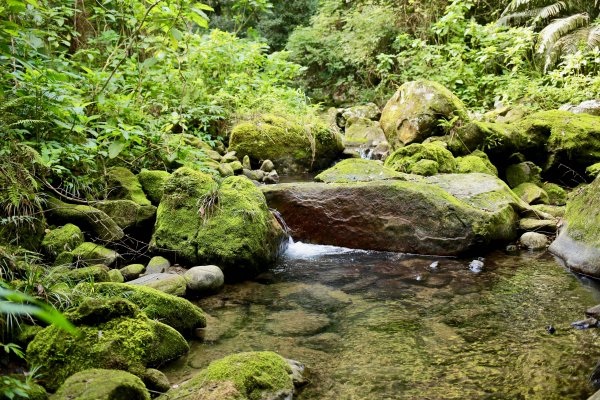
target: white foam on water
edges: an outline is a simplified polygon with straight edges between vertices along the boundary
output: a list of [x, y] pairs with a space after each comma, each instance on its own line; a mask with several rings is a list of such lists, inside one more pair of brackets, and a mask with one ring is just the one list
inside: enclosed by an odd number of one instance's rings
[[295, 242], [291, 238], [284, 256], [289, 259], [311, 259], [323, 256], [344, 254], [353, 253], [367, 253], [367, 251], [334, 246], [326, 245], [320, 245], [304, 243], [300, 241]]

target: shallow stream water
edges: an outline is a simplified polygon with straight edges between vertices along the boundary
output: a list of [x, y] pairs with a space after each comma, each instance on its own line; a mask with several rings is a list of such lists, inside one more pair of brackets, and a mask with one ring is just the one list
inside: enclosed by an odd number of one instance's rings
[[[300, 392], [298, 399], [586, 399], [594, 390], [588, 379], [600, 356], [599, 330], [574, 330], [569, 323], [583, 318], [584, 309], [600, 302], [600, 293], [593, 283], [569, 273], [547, 253], [525, 253], [509, 255], [499, 251], [486, 256], [481, 273], [469, 268], [471, 260], [419, 257], [390, 253], [360, 251], [294, 243], [273, 271], [260, 277], [256, 281], [226, 286], [219, 294], [197, 302], [209, 316], [205, 342], [192, 342], [189, 355], [164, 369], [172, 382], [184, 381], [216, 359], [240, 351], [273, 350], [285, 357], [304, 362], [309, 369], [311, 383]], [[547, 333], [548, 324], [555, 328], [555, 334]]]

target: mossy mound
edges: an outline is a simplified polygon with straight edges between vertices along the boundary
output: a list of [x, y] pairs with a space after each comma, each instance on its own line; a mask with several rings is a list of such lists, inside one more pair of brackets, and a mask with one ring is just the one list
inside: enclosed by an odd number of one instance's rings
[[55, 400], [150, 400], [150, 395], [141, 379], [133, 374], [124, 371], [104, 369], [88, 369], [77, 373], [68, 378], [52, 398]]
[[380, 121], [381, 126], [390, 145], [394, 148], [416, 142], [421, 142], [431, 136], [440, 136], [444, 134], [443, 129], [439, 127], [439, 119], [444, 118], [449, 120], [456, 116], [463, 122], [468, 122], [469, 118], [464, 104], [444, 86], [435, 82], [423, 80], [404, 83], [388, 102], [382, 112]]
[[116, 241], [121, 240], [124, 236], [123, 230], [118, 226], [116, 222], [105, 213], [97, 208], [85, 205], [76, 205], [65, 203], [57, 199], [50, 198], [46, 200], [45, 209], [45, 214], [50, 222], [60, 224], [71, 223], [98, 236], [98, 238], [104, 241]]
[[344, 134], [344, 144], [353, 146], [376, 141], [387, 141], [379, 122], [364, 118], [352, 117], [346, 121], [346, 126]]
[[110, 282], [111, 280], [109, 273], [109, 268], [101, 264], [70, 270], [61, 276], [65, 281], [71, 283], [76, 283], [84, 281], [93, 282]]
[[90, 242], [84, 242], [77, 247], [71, 253], [77, 262], [89, 265], [92, 264], [102, 264], [110, 267], [119, 257], [118, 253], [103, 246]]
[[600, 175], [600, 163], [596, 163], [586, 168], [586, 171], [587, 175], [593, 178], [594, 178]]
[[142, 264], [131, 264], [124, 267], [119, 270], [125, 280], [129, 281], [130, 280], [136, 279], [145, 271], [146, 267]]
[[568, 266], [577, 271], [600, 278], [600, 176], [587, 186], [577, 189], [568, 203], [563, 220], [565, 224], [556, 240], [552, 243], [550, 250], [564, 259]]
[[236, 125], [231, 132], [229, 150], [236, 151], [239, 158], [249, 155], [252, 164], [259, 164], [264, 160], [268, 159], [272, 161], [280, 174], [298, 173], [321, 169], [329, 165], [341, 152], [343, 148], [340, 137], [330, 130], [325, 123], [317, 119], [309, 121], [302, 121], [292, 117], [284, 117], [268, 114]]
[[[422, 160], [434, 161], [437, 165], [437, 172], [444, 173], [454, 173], [457, 169], [457, 163], [451, 152], [444, 148], [442, 144], [434, 143], [420, 144], [416, 143], [401, 148], [397, 150], [388, 157], [385, 162], [385, 166], [399, 172], [412, 173], [427, 171], [432, 170], [432, 165], [423, 165], [423, 163], [417, 165]], [[412, 171], [416, 168], [416, 172]]]
[[548, 204], [549, 202], [548, 194], [544, 190], [538, 186], [530, 182], [526, 182], [519, 185], [513, 189], [514, 192], [520, 199], [529, 204]]
[[483, 173], [492, 175], [497, 176], [498, 172], [496, 168], [490, 161], [486, 154], [481, 151], [477, 150], [469, 155], [463, 157], [459, 157], [456, 159], [457, 163], [457, 173]]
[[505, 172], [507, 182], [512, 189], [518, 186], [523, 183], [529, 182], [537, 185], [541, 185], [541, 175], [542, 169], [532, 162], [526, 161], [508, 166]]
[[164, 192], [164, 186], [172, 174], [165, 171], [159, 170], [152, 170], [142, 169], [137, 176], [144, 192], [153, 205], [158, 205]]
[[347, 159], [338, 163], [334, 166], [322, 172], [314, 178], [316, 182], [334, 183], [365, 182], [367, 181], [393, 179], [402, 179], [405, 175], [394, 170], [386, 167], [380, 162], [372, 160], [358, 159]]
[[[179, 398], [183, 399], [202, 393], [205, 397], [197, 397], [200, 398], [230, 400], [258, 400], [270, 398], [291, 398], [294, 391], [294, 384], [291, 376], [292, 370], [287, 361], [274, 352], [248, 352], [235, 354], [213, 362], [196, 376], [180, 387], [167, 393], [170, 398]], [[215, 392], [220, 392], [217, 398]]]
[[105, 200], [93, 204], [94, 206], [108, 215], [116, 222], [118, 226], [124, 230], [129, 229], [140, 229], [147, 228], [151, 229], [156, 212], [156, 207], [152, 205], [144, 205], [142, 206], [131, 200]]
[[176, 261], [189, 266], [207, 264], [214, 264], [223, 267], [227, 278], [240, 278], [255, 274], [265, 269], [274, 262], [278, 254], [283, 234], [281, 227], [269, 210], [261, 192], [251, 181], [244, 177], [228, 177], [219, 185], [208, 175], [184, 167], [177, 170], [165, 187], [165, 193], [158, 209], [156, 225], [151, 245], [158, 252], [162, 251], [176, 257]]
[[114, 200], [130, 200], [141, 206], [151, 205], [151, 202], [148, 200], [136, 175], [126, 168], [122, 167], [113, 167], [108, 172], [107, 179], [107, 199]]
[[567, 192], [560, 186], [556, 184], [549, 182], [544, 182], [541, 187], [548, 195], [548, 204], [553, 205], [561, 206], [567, 204]]
[[124, 298], [135, 304], [150, 318], [161, 322], [172, 327], [184, 335], [190, 335], [195, 328], [201, 328], [206, 326], [206, 318], [202, 310], [187, 300], [147, 287], [134, 285], [106, 282], [108, 283], [97, 283], [92, 286], [88, 285], [77, 286], [82, 293], [97, 296], [103, 296], [109, 298]]
[[80, 228], [72, 224], [67, 224], [63, 226], [52, 230], [46, 234], [42, 242], [42, 246], [46, 254], [54, 258], [55, 258], [61, 253], [65, 251], [72, 251], [84, 241], [84, 237]]
[[[174, 329], [164, 324], [151, 320], [134, 305], [122, 299], [103, 301], [108, 305], [99, 308], [97, 300], [82, 303], [79, 308], [66, 313], [68, 319], [81, 322], [77, 326], [80, 335], [74, 336], [53, 325], [42, 330], [29, 345], [27, 349], [28, 361], [34, 365], [39, 365], [43, 378], [42, 382], [49, 390], [56, 390], [69, 376], [89, 368], [101, 368], [125, 370], [140, 376], [148, 366], [154, 366], [176, 358], [187, 352], [190, 348], [184, 338]], [[105, 309], [113, 310], [112, 314]]]

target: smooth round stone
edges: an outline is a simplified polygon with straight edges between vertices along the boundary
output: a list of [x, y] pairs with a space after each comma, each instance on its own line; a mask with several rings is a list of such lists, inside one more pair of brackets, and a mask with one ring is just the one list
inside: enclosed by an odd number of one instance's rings
[[313, 335], [322, 331], [332, 323], [327, 316], [322, 314], [309, 313], [303, 310], [290, 310], [273, 313], [269, 316], [266, 326], [266, 330], [272, 334], [280, 336], [308, 336]]
[[522, 235], [520, 239], [520, 243], [525, 247], [531, 250], [541, 250], [546, 248], [548, 244], [548, 239], [545, 235], [535, 232], [527, 232]]
[[188, 293], [193, 293], [197, 294], [202, 293], [210, 293], [218, 291], [224, 284], [224, 275], [222, 271], [218, 266], [212, 265], [208, 265], [204, 266], [197, 266], [192, 268], [185, 272], [184, 277], [187, 283], [187, 287]]

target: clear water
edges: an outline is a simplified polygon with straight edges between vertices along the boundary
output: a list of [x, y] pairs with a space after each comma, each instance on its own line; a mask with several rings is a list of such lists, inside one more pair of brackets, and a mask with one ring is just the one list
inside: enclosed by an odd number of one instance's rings
[[[468, 268], [472, 260], [417, 257], [390, 253], [360, 251], [295, 243], [273, 271], [255, 281], [226, 286], [220, 294], [197, 302], [210, 316], [205, 342], [193, 342], [190, 354], [164, 370], [173, 383], [183, 381], [214, 360], [235, 352], [257, 350], [272, 350], [307, 364], [312, 382], [299, 394], [298, 399], [584, 399], [594, 391], [587, 379], [600, 357], [597, 330], [574, 330], [569, 323], [583, 318], [584, 309], [600, 302], [599, 292], [590, 281], [581, 281], [565, 270], [549, 254], [527, 253], [509, 256], [500, 251], [487, 256], [481, 272]], [[545, 328], [554, 325], [556, 334], [549, 334]]]

